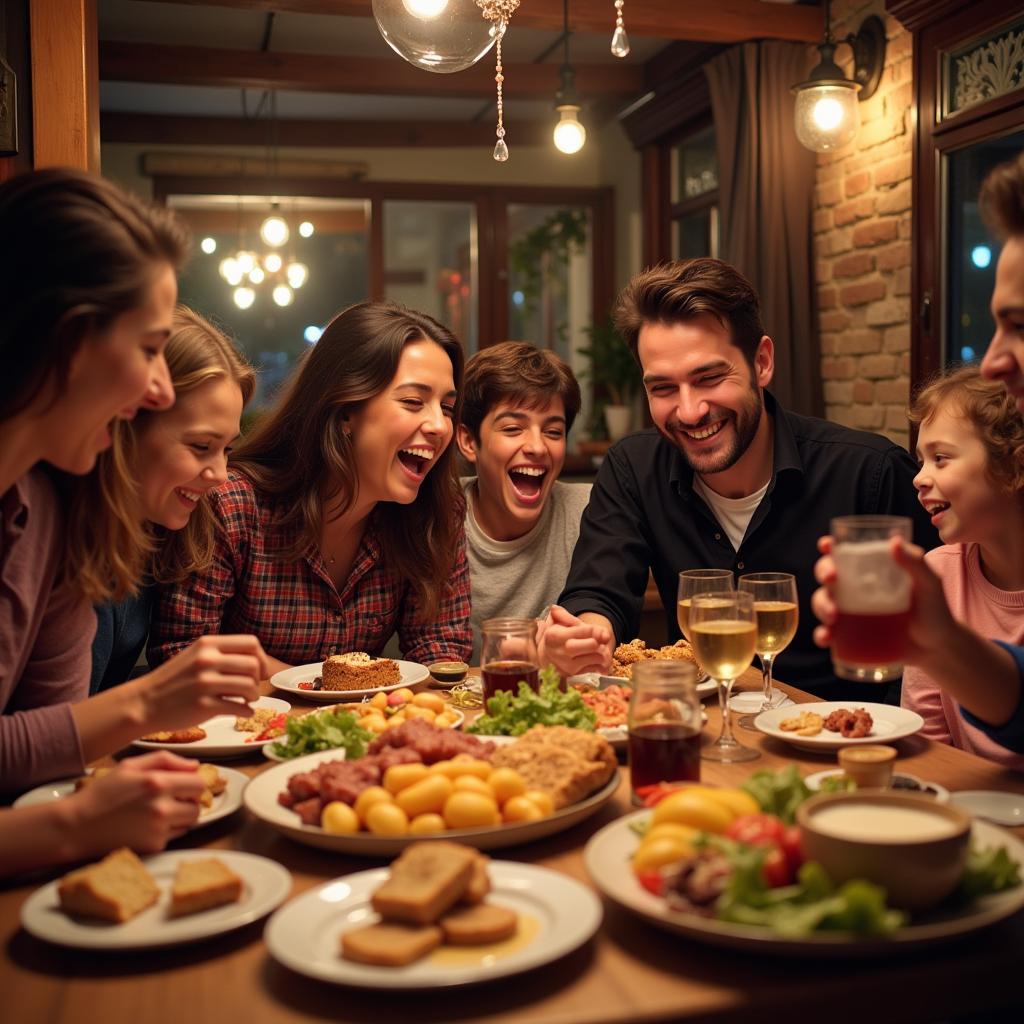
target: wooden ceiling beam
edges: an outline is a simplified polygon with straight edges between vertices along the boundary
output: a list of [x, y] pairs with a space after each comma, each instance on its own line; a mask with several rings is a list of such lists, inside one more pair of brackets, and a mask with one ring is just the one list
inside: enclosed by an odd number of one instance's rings
[[[360, 148], [383, 147], [494, 147], [494, 125], [490, 123], [470, 124], [459, 121], [346, 121], [281, 119], [276, 127], [275, 142], [282, 147], [345, 147]], [[266, 122], [234, 118], [170, 116], [101, 112], [100, 133], [102, 143], [266, 146], [269, 142]], [[509, 145], [550, 145], [552, 124], [539, 122], [519, 123], [506, 121]]]
[[[626, 27], [629, 34], [641, 37], [732, 43], [758, 38], [785, 39], [819, 43], [823, 32], [823, 13], [820, 6], [772, 3], [761, 0], [716, 0], [706, 3], [677, 0], [628, 0], [624, 10]], [[238, 9], [363, 17], [372, 17], [371, 0], [212, 0], [216, 5]], [[570, 27], [574, 31], [611, 35], [614, 27], [614, 9], [610, 0], [571, 0], [569, 12]], [[562, 5], [543, 0], [523, 0], [512, 19], [511, 25], [557, 31], [562, 29]], [[175, 0], [180, 3], [211, 5], [211, 0]]]
[[[494, 70], [484, 62], [457, 74], [429, 74], [399, 59], [331, 56], [319, 54], [275, 53], [216, 48], [102, 41], [99, 45], [100, 80], [201, 86], [386, 95], [487, 98], [494, 96]], [[629, 96], [644, 89], [643, 68], [617, 62], [599, 65], [575, 64], [577, 90], [586, 97]], [[506, 88], [518, 98], [539, 97], [551, 99], [560, 85], [558, 64], [505, 65]]]

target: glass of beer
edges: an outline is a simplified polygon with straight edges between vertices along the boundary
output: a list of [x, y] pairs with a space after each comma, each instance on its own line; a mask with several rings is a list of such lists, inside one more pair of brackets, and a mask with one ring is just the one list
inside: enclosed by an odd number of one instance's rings
[[733, 683], [751, 664], [754, 655], [757, 636], [757, 621], [753, 597], [749, 592], [730, 590], [695, 595], [691, 603], [689, 620], [690, 638], [698, 661], [717, 683], [722, 722], [721, 734], [717, 740], [702, 751], [702, 758], [723, 763], [737, 763], [760, 758], [759, 752], [740, 743], [733, 734], [729, 714], [728, 703]]
[[638, 663], [634, 666], [631, 683], [633, 691], [628, 714], [628, 753], [634, 804], [642, 803], [636, 795], [637, 788], [662, 782], [700, 781], [701, 705], [696, 689], [696, 667], [690, 662], [652, 660]]
[[536, 639], [538, 623], [535, 618], [493, 618], [482, 621], [481, 671], [483, 683], [484, 704], [499, 691], [504, 690], [517, 694], [519, 682], [524, 682], [536, 692], [539, 688], [539, 657]]
[[689, 613], [693, 596], [699, 593], [707, 593], [719, 590], [732, 590], [735, 582], [732, 570], [714, 569], [692, 569], [679, 572], [677, 607], [677, 620], [684, 639], [690, 640], [688, 629]]
[[[774, 659], [794, 638], [799, 618], [795, 577], [790, 573], [762, 572], [742, 575], [738, 582], [738, 590], [752, 594], [757, 621], [757, 637], [755, 649], [761, 664], [763, 680], [763, 700], [758, 711], [770, 710], [783, 695], [781, 691], [773, 691], [772, 680]], [[742, 727], [752, 723], [752, 715], [739, 720]]]
[[832, 659], [834, 671], [840, 678], [864, 682], [888, 682], [901, 676], [906, 648], [911, 600], [911, 578], [894, 562], [889, 549], [892, 536], [910, 541], [912, 534], [912, 523], [909, 517], [885, 516], [848, 516], [832, 519], [831, 526], [837, 580], [835, 590], [837, 618], [832, 628]]

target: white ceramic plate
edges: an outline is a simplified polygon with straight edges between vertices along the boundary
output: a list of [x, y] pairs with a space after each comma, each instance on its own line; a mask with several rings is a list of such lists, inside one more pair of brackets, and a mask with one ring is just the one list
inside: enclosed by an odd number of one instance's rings
[[[697, 694], [701, 699], [705, 699], [713, 695], [717, 694], [717, 686], [716, 682], [706, 675], [698, 678], [697, 687]], [[631, 686], [631, 679], [623, 677], [604, 675], [596, 676], [600, 682], [600, 688], [604, 688], [613, 684]]]
[[[140, 740], [134, 741], [133, 746], [148, 750], [164, 749], [203, 760], [217, 758], [242, 756], [261, 752], [262, 744], [251, 742], [254, 733], [235, 730], [235, 715], [219, 715], [199, 724], [208, 733], [204, 739], [189, 743], [174, 743]], [[291, 706], [287, 701], [272, 697], [260, 697], [250, 705], [254, 708], [263, 708], [278, 712], [288, 712]]]
[[[242, 795], [245, 787], [250, 779], [244, 773], [220, 766], [217, 770], [227, 783], [223, 792], [213, 797], [211, 807], [202, 809], [197, 821], [190, 830], [202, 827], [231, 814], [242, 805]], [[45, 784], [23, 794], [13, 803], [14, 807], [31, 806], [46, 803], [65, 797], [75, 791], [76, 779], [68, 779]]]
[[399, 660], [396, 663], [401, 671], [398, 683], [362, 690], [332, 691], [300, 689], [298, 683], [303, 682], [311, 682], [322, 673], [322, 662], [297, 666], [277, 673], [270, 678], [271, 685], [277, 689], [312, 702], [329, 703], [334, 704], [345, 701], [360, 700], [380, 692], [387, 692], [404, 687], [411, 687], [429, 678], [429, 673], [426, 667], [411, 662]]
[[[251, 779], [244, 793], [244, 805], [258, 818], [293, 839], [314, 847], [370, 857], [395, 856], [410, 843], [428, 836], [395, 837], [379, 836], [364, 832], [344, 835], [329, 834], [319, 827], [303, 825], [295, 813], [278, 803], [278, 795], [286, 789], [288, 780], [293, 774], [311, 770], [323, 762], [338, 759], [338, 752], [326, 751], [313, 754], [271, 767]], [[567, 829], [593, 814], [612, 798], [618, 786], [619, 774], [617, 770], [602, 788], [583, 800], [539, 820], [476, 828], [447, 830], [430, 837], [460, 842], [484, 850], [508, 847], [538, 839]], [[511, 742], [511, 738], [480, 737], [498, 742]]]
[[561, 958], [587, 941], [597, 929], [603, 916], [600, 901], [592, 891], [565, 875], [539, 866], [494, 860], [488, 866], [493, 887], [487, 901], [510, 908], [520, 915], [521, 938], [495, 947], [479, 947], [443, 948], [405, 967], [383, 967], [360, 964], [340, 957], [340, 937], [345, 931], [376, 921], [369, 897], [388, 875], [387, 867], [351, 874], [306, 892], [277, 911], [266, 926], [264, 937], [270, 954], [290, 969], [316, 979], [359, 987], [388, 990], [438, 988], [471, 984], [519, 973]]
[[[852, 936], [847, 933], [817, 933], [798, 939], [787, 939], [766, 928], [728, 923], [668, 909], [663, 901], [641, 887], [629, 867], [629, 861], [640, 840], [628, 825], [650, 811], [639, 811], [616, 820], [595, 834], [584, 849], [584, 860], [592, 881], [611, 900], [662, 928], [711, 945], [791, 955], [840, 958], [852, 955], [884, 955], [952, 939], [979, 929], [1016, 913], [1024, 904], [1024, 885], [976, 900], [969, 907], [953, 910], [940, 908], [921, 916], [886, 938]], [[1011, 857], [1024, 867], [1024, 844], [1013, 835], [983, 822], [974, 822], [971, 842], [981, 847], [1006, 846]]]
[[[936, 783], [928, 782], [908, 773], [898, 771], [894, 773], [894, 778], [902, 778], [912, 780], [921, 788], [917, 790], [900, 787], [890, 787], [895, 792], [903, 794], [920, 794], [933, 796], [936, 801], [942, 803], [950, 802], [950, 794], [947, 789]], [[815, 792], [819, 790], [823, 779], [844, 774], [843, 770], [837, 768], [820, 771], [806, 777], [804, 781], [808, 788]]]
[[[784, 741], [800, 749], [818, 752], [836, 750], [849, 746], [892, 742], [915, 734], [924, 726], [923, 719], [917, 713], [904, 708], [883, 704], [848, 701], [803, 703], [793, 706], [776, 708], [759, 714], [754, 721], [755, 727], [765, 734]], [[803, 712], [814, 712], [825, 718], [834, 711], [842, 709], [853, 710], [863, 708], [871, 714], [874, 724], [869, 735], [862, 738], [843, 738], [841, 734], [824, 729], [815, 736], [800, 736], [782, 730], [778, 725], [782, 720], [794, 717]]]
[[[278, 741], [272, 740], [263, 745], [262, 752], [267, 759], [277, 762], [293, 761], [297, 759], [283, 757], [275, 752], [273, 749]], [[458, 717], [456, 723], [449, 728], [459, 729], [464, 722], [465, 716], [463, 712], [456, 708], [452, 708]], [[319, 711], [312, 711], [311, 714], [321, 713]]]
[[950, 796], [951, 801], [975, 816], [1000, 825], [1011, 826], [1024, 826], [1024, 796], [1010, 792], [977, 790], [953, 792]]
[[[61, 945], [82, 948], [113, 950], [133, 950], [176, 945], [218, 935], [260, 919], [282, 903], [291, 892], [291, 875], [284, 867], [266, 858], [246, 853], [216, 849], [167, 852], [143, 860], [162, 892], [158, 902], [126, 923], [119, 924], [69, 916], [60, 909], [56, 880], [35, 891], [22, 906], [21, 920], [24, 928], [36, 937]], [[178, 918], [167, 918], [168, 895], [178, 865], [183, 861], [207, 859], [213, 856], [245, 880], [241, 899], [237, 902]]]

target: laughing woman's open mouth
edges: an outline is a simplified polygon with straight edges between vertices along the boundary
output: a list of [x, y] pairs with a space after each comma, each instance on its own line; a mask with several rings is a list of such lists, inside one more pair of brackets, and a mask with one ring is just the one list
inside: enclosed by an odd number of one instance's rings
[[420, 447], [408, 447], [400, 449], [397, 456], [398, 460], [409, 475], [417, 481], [421, 481], [428, 471], [436, 454], [434, 449], [426, 446]]

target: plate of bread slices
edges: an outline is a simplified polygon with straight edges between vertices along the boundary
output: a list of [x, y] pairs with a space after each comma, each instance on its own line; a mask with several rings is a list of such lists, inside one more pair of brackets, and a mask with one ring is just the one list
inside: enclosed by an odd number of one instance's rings
[[[200, 811], [198, 819], [191, 829], [199, 828], [225, 817], [239, 808], [242, 803], [242, 794], [250, 778], [243, 773], [232, 769], [201, 763], [197, 769], [206, 787], [200, 797]], [[60, 780], [39, 786], [21, 795], [14, 803], [15, 807], [30, 806], [61, 799], [89, 785], [111, 771], [113, 767], [104, 766], [92, 770], [79, 778]]]
[[252, 854], [226, 850], [181, 850], [141, 859], [128, 848], [117, 849], [95, 864], [76, 869], [35, 891], [23, 905], [21, 917], [23, 928], [36, 937], [62, 946], [110, 950], [132, 950], [177, 945], [221, 934], [257, 921], [280, 905], [291, 894], [291, 874], [276, 862]]
[[392, 865], [345, 876], [308, 891], [278, 910], [268, 922], [264, 936], [270, 954], [285, 966], [308, 977], [352, 986], [388, 990], [456, 987], [526, 971], [564, 956], [590, 939], [600, 925], [603, 907], [593, 891], [563, 874], [529, 864], [491, 860], [477, 850], [454, 842], [441, 841], [410, 844]]
[[426, 667], [412, 662], [387, 658], [374, 658], [362, 651], [329, 656], [325, 661], [296, 666], [274, 674], [269, 681], [275, 689], [312, 702], [337, 703], [341, 700], [361, 700], [379, 693], [387, 693], [402, 687], [411, 687], [428, 680], [430, 673]]
[[528, 842], [567, 829], [593, 814], [614, 797], [619, 784], [616, 756], [608, 741], [596, 733], [562, 727], [536, 726], [520, 737], [475, 737], [417, 719], [386, 731], [371, 742], [364, 757], [345, 759], [336, 751], [322, 751], [279, 764], [251, 779], [244, 793], [244, 804], [257, 818], [299, 842], [339, 852], [376, 857], [396, 855], [408, 844], [426, 836], [456, 840], [481, 849], [493, 849]]
[[285, 719], [291, 707], [289, 702], [279, 698], [263, 696], [250, 703], [252, 714], [248, 716], [224, 714], [215, 716], [194, 727], [150, 733], [134, 741], [133, 746], [148, 750], [166, 749], [178, 753], [199, 758], [230, 758], [261, 752], [263, 744], [285, 733]]

